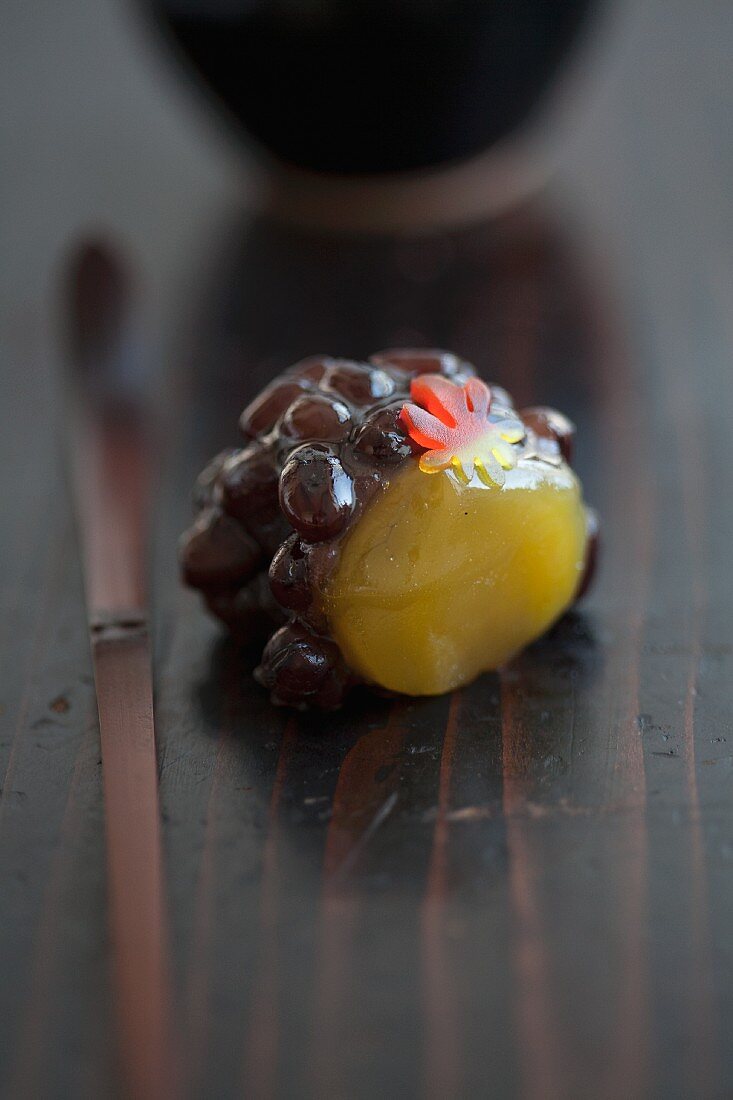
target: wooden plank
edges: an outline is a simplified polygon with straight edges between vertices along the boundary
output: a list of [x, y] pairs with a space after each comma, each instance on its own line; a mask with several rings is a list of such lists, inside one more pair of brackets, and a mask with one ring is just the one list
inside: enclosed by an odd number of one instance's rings
[[[157, 512], [155, 561], [156, 697], [164, 846], [184, 1078], [190, 1096], [423, 1095], [719, 1097], [733, 1091], [733, 1050], [726, 1040], [733, 1019], [731, 743], [733, 470], [729, 195], [731, 88], [725, 67], [725, 21], [676, 1], [647, 6], [618, 65], [612, 97], [563, 170], [558, 188], [566, 213], [543, 200], [498, 222], [398, 239], [319, 235], [251, 218], [235, 228], [196, 334], [186, 381], [170, 379], [176, 410], [167, 479]], [[589, 602], [498, 676], [488, 676], [450, 699], [389, 702], [364, 695], [333, 716], [293, 716], [273, 710], [249, 676], [250, 661], [221, 641], [190, 593], [180, 592], [172, 564], [193, 476], [210, 452], [234, 439], [236, 411], [264, 379], [303, 353], [361, 354], [406, 341], [443, 344], [465, 354], [523, 400], [555, 402], [579, 423], [579, 463], [589, 497], [604, 516], [604, 566]], [[20, 360], [11, 373], [10, 396], [38, 426], [39, 446], [27, 456], [25, 502], [0, 462], [8, 504], [0, 528], [10, 550], [1, 593], [12, 637], [2, 640], [4, 792], [0, 834], [0, 911], [4, 933], [2, 1059], [11, 1093], [104, 1095], [116, 1083], [107, 968], [100, 781], [75, 545], [51, 447], [52, 401], [34, 408]], [[21, 454], [27, 430], [0, 409], [8, 454]]]

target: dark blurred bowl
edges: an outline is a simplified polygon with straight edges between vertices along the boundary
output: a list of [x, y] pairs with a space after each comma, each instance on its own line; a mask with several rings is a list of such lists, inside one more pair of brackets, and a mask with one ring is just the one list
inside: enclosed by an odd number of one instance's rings
[[152, 0], [153, 11], [202, 76], [248, 133], [278, 158], [301, 167], [331, 173], [368, 174], [412, 170], [463, 159], [487, 149], [513, 132], [526, 120], [553, 79], [577, 37], [593, 0]]

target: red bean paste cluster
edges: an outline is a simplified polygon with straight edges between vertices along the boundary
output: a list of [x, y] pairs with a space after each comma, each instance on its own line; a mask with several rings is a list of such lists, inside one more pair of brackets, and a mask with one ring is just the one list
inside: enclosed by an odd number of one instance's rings
[[[347, 667], [323, 617], [318, 598], [338, 562], [341, 541], [376, 492], [417, 449], [397, 420], [409, 392], [411, 378], [420, 373], [439, 373], [461, 384], [476, 371], [470, 364], [447, 352], [432, 350], [392, 350], [373, 355], [367, 363], [321, 356], [306, 358], [273, 380], [245, 409], [238, 423], [246, 445], [221, 452], [201, 473], [194, 488], [195, 521], [182, 540], [181, 555], [184, 582], [201, 591], [208, 609], [242, 640], [270, 635], [255, 675], [276, 704], [334, 709], [359, 678]], [[551, 410], [531, 408], [520, 413], [534, 447], [570, 460], [573, 428], [565, 418]], [[493, 386], [494, 401], [511, 409], [510, 395]]]

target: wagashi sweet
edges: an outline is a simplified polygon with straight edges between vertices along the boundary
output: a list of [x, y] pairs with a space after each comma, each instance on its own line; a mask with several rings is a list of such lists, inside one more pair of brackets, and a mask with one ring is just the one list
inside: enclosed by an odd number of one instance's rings
[[209, 609], [241, 637], [263, 629], [270, 633], [256, 675], [277, 704], [336, 708], [354, 684], [364, 682], [388, 691], [414, 695], [439, 694], [463, 686], [484, 671], [496, 669], [549, 628], [573, 603], [587, 584], [595, 554], [596, 518], [584, 503], [580, 483], [571, 466], [574, 427], [562, 414], [546, 408], [515, 409], [507, 390], [483, 382], [470, 364], [445, 351], [402, 349], [378, 353], [365, 363], [322, 356], [307, 358], [276, 378], [246, 407], [239, 421], [245, 445], [222, 452], [201, 474], [194, 492], [197, 516], [181, 545], [183, 579], [202, 592]]

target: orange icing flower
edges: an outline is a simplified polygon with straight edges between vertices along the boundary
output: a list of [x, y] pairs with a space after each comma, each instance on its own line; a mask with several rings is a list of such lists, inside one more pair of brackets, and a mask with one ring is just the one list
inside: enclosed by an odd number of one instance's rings
[[518, 457], [516, 445], [525, 438], [525, 425], [509, 410], [492, 408], [491, 389], [479, 378], [471, 377], [461, 386], [437, 374], [423, 374], [414, 378], [411, 384], [412, 403], [404, 404], [400, 414], [400, 421], [412, 439], [425, 450], [420, 459], [420, 469], [428, 474], [451, 468], [462, 482], [469, 483], [475, 471], [483, 484], [502, 486], [505, 480], [505, 471], [516, 466]]

